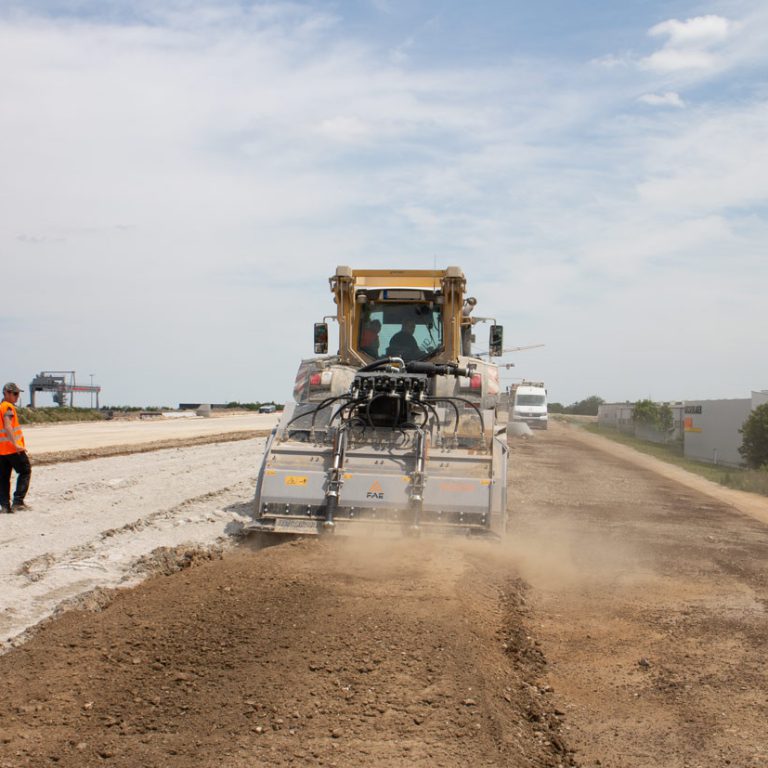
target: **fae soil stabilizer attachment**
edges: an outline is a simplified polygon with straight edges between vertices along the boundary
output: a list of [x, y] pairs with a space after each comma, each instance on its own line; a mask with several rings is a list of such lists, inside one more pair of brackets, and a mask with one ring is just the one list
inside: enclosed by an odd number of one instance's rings
[[[247, 529], [269, 533], [311, 535], [334, 533], [371, 535], [440, 534], [499, 536], [506, 527], [507, 412], [500, 412], [498, 368], [494, 363], [472, 356], [473, 326], [484, 319], [471, 315], [477, 300], [465, 296], [466, 279], [457, 266], [441, 270], [358, 270], [339, 266], [330, 282], [337, 309], [339, 352], [328, 356], [328, 325], [315, 324], [315, 357], [302, 361], [296, 378], [293, 403], [287, 403], [280, 422], [269, 438], [257, 481], [254, 522]], [[493, 321], [490, 330], [490, 357], [501, 355], [503, 345], [502, 328]]]

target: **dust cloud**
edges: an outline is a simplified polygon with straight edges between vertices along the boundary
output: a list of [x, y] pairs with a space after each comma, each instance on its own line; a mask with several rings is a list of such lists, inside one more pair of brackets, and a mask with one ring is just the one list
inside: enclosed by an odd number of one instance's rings
[[521, 575], [531, 586], [542, 589], [560, 589], [567, 587], [576, 590], [593, 586], [606, 586], [612, 584], [623, 586], [634, 585], [657, 578], [651, 565], [631, 543], [621, 540], [609, 530], [598, 534], [593, 531], [579, 531], [567, 516], [555, 515], [548, 512], [537, 518], [528, 517], [524, 521], [516, 521], [499, 547], [519, 571]]

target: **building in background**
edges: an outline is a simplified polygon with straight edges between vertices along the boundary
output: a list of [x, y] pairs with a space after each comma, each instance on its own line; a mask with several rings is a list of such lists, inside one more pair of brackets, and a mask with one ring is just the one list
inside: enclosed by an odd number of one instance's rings
[[742, 440], [739, 430], [751, 412], [752, 404], [750, 399], [730, 399], [686, 401], [684, 411], [684, 457], [700, 461], [737, 467], [743, 462], [739, 452]]
[[622, 403], [602, 403], [598, 409], [598, 425], [636, 436], [640, 439], [658, 443], [666, 443], [683, 440], [683, 412], [684, 404], [680, 402], [660, 403], [658, 405], [667, 405], [672, 413], [672, 429], [662, 431], [651, 426], [642, 424], [636, 424], [633, 419], [633, 414], [635, 403], [626, 402]]
[[634, 424], [632, 416], [635, 403], [627, 402], [621, 403], [603, 403], [598, 406], [598, 425], [601, 427], [614, 429], [618, 431], [630, 434], [634, 434]]
[[662, 433], [650, 426], [634, 423], [632, 416], [635, 403], [605, 403], [600, 405], [598, 413], [598, 424], [602, 427], [612, 428], [650, 442], [671, 442], [682, 439], [684, 457], [698, 461], [736, 467], [744, 465], [739, 450], [742, 444], [741, 428], [753, 409], [768, 402], [768, 390], [751, 392], [751, 398], [706, 400], [690, 400], [668, 404], [673, 413], [673, 428], [667, 433]]
[[753, 409], [768, 402], [768, 391], [752, 391], [751, 398], [734, 399], [686, 401], [684, 417], [684, 455], [688, 458], [711, 463], [737, 467], [744, 463], [738, 449], [742, 444], [741, 428]]

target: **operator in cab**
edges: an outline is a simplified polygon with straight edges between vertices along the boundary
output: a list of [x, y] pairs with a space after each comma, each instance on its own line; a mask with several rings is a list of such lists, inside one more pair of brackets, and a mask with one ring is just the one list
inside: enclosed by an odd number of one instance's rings
[[361, 335], [360, 348], [361, 350], [375, 359], [379, 357], [379, 343], [380, 345], [379, 335], [382, 326], [380, 320], [374, 319], [366, 324]]
[[391, 337], [387, 351], [388, 356], [401, 358], [407, 362], [423, 357], [424, 353], [420, 349], [414, 335], [416, 324], [414, 319], [406, 319], [402, 324], [402, 329]]

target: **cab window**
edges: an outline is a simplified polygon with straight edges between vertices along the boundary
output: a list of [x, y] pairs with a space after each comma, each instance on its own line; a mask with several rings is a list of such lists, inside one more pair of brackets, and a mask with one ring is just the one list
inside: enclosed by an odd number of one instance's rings
[[427, 358], [443, 347], [443, 326], [440, 306], [427, 304], [386, 302], [368, 302], [361, 314], [358, 341], [359, 350], [373, 359], [388, 356], [402, 357], [406, 362]]

